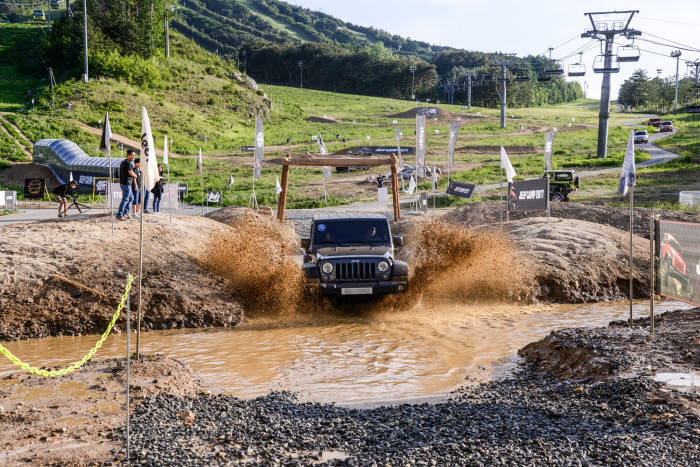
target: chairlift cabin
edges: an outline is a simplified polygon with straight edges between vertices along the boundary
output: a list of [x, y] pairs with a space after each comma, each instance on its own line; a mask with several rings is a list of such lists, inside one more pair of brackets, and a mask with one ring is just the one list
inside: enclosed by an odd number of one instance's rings
[[531, 77], [530, 76], [529, 69], [516, 69], [514, 73], [515, 75], [515, 81], [520, 82], [530, 81]]
[[568, 67], [568, 76], [571, 77], [581, 77], [586, 75], [586, 68], [584, 64], [582, 63], [573, 63], [575, 64], [570, 64]]
[[59, 9], [60, 7], [60, 0], [52, 0], [50, 3], [50, 7], [53, 9]]
[[45, 15], [43, 10], [34, 10], [33, 13], [33, 19], [39, 21], [45, 21], [46, 19]]
[[619, 62], [616, 60], [617, 56], [611, 56], [611, 63], [609, 67], [605, 67], [605, 55], [599, 55], [595, 57], [593, 65], [593, 71], [596, 73], [618, 73], [620, 70]]
[[633, 45], [624, 45], [617, 48], [617, 62], [635, 62], [639, 61], [640, 57], [640, 52], [638, 47]]
[[558, 75], [562, 75], [564, 74], [564, 70], [561, 64], [557, 63], [545, 69], [545, 74], [548, 75], [554, 76]]

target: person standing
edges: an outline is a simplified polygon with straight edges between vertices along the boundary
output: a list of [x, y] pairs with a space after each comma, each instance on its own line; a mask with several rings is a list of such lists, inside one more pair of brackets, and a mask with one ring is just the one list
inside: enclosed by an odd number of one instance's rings
[[154, 197], [153, 202], [153, 213], [160, 213], [160, 205], [162, 194], [164, 191], [164, 186], [166, 183], [163, 177], [163, 167], [160, 163], [158, 166], [158, 178], [152, 191]]
[[116, 218], [119, 220], [124, 220], [124, 218], [130, 218], [129, 213], [129, 209], [132, 204], [134, 199], [133, 194], [133, 190], [136, 179], [136, 176], [134, 163], [135, 153], [133, 149], [127, 150], [126, 158], [121, 162], [119, 170], [119, 181], [122, 194], [122, 198]]
[[134, 198], [134, 201], [132, 205], [132, 213], [133, 217], [138, 218], [141, 208], [141, 194], [140, 189], [142, 180], [140, 166], [140, 158], [134, 158], [134, 172], [135, 176], [133, 185], [132, 189]]
[[68, 205], [67, 201], [67, 197], [73, 196], [74, 191], [77, 186], [77, 182], [73, 181], [68, 182], [70, 183], [62, 184], [53, 189], [52, 192], [53, 195], [58, 204], [58, 218], [65, 217]]

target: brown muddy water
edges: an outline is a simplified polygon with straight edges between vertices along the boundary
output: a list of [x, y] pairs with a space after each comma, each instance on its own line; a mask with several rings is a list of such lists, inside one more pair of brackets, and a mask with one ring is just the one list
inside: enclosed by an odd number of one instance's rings
[[[301, 400], [357, 405], [404, 401], [437, 400], [467, 381], [481, 381], [505, 375], [517, 366], [517, 350], [556, 329], [586, 326], [602, 326], [615, 319], [626, 319], [629, 306], [626, 302], [588, 305], [498, 306], [422, 305], [406, 312], [373, 313], [366, 315], [318, 315], [272, 320], [252, 319], [238, 328], [228, 329], [157, 331], [142, 333], [142, 352], [162, 354], [188, 362], [212, 391], [229, 393], [242, 398], [250, 398], [265, 394], [272, 390], [288, 390], [298, 393]], [[37, 339], [8, 343], [7, 347], [22, 359], [36, 366], [63, 366], [80, 358], [96, 342], [97, 336], [80, 336]], [[111, 335], [98, 354], [97, 358], [125, 356], [125, 335]], [[657, 304], [656, 312], [688, 307], [681, 303], [668, 301]], [[0, 362], [0, 376], [19, 371], [3, 358]], [[648, 302], [635, 303], [635, 317], [647, 316]]]

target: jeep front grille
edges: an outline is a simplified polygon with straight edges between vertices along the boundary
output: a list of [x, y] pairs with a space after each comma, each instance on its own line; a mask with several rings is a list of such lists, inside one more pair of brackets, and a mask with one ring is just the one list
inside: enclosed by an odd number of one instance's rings
[[376, 279], [376, 263], [373, 261], [344, 261], [335, 263], [336, 280], [341, 281], [368, 281]]

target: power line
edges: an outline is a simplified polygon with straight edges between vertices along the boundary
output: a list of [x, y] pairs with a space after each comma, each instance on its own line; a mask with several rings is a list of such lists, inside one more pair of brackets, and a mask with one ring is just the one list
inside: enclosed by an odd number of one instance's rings
[[665, 23], [676, 24], [694, 26], [700, 26], [700, 23], [694, 23], [677, 21], [669, 20], [665, 20], [654, 18], [642, 16], [639, 16], [640, 19], [653, 21]]
[[640, 38], [640, 40], [664, 47], [668, 47], [674, 49], [678, 49], [686, 51], [696, 52], [700, 52], [700, 49], [682, 47], [675, 45], [662, 43], [660, 42], [647, 39]]
[[681, 46], [690, 48], [694, 51], [700, 51], [700, 49], [698, 49], [692, 46], [678, 42], [659, 36], [643, 31], [644, 34], [649, 36], [669, 42], [677, 45], [671, 46], [674, 47]]
[[[556, 46], [551, 48], [551, 50], [555, 50], [560, 48], [578, 38], [580, 38], [580, 35], [577, 35], [573, 37]], [[546, 55], [549, 51], [550, 49], [549, 48], [541, 54]]]

